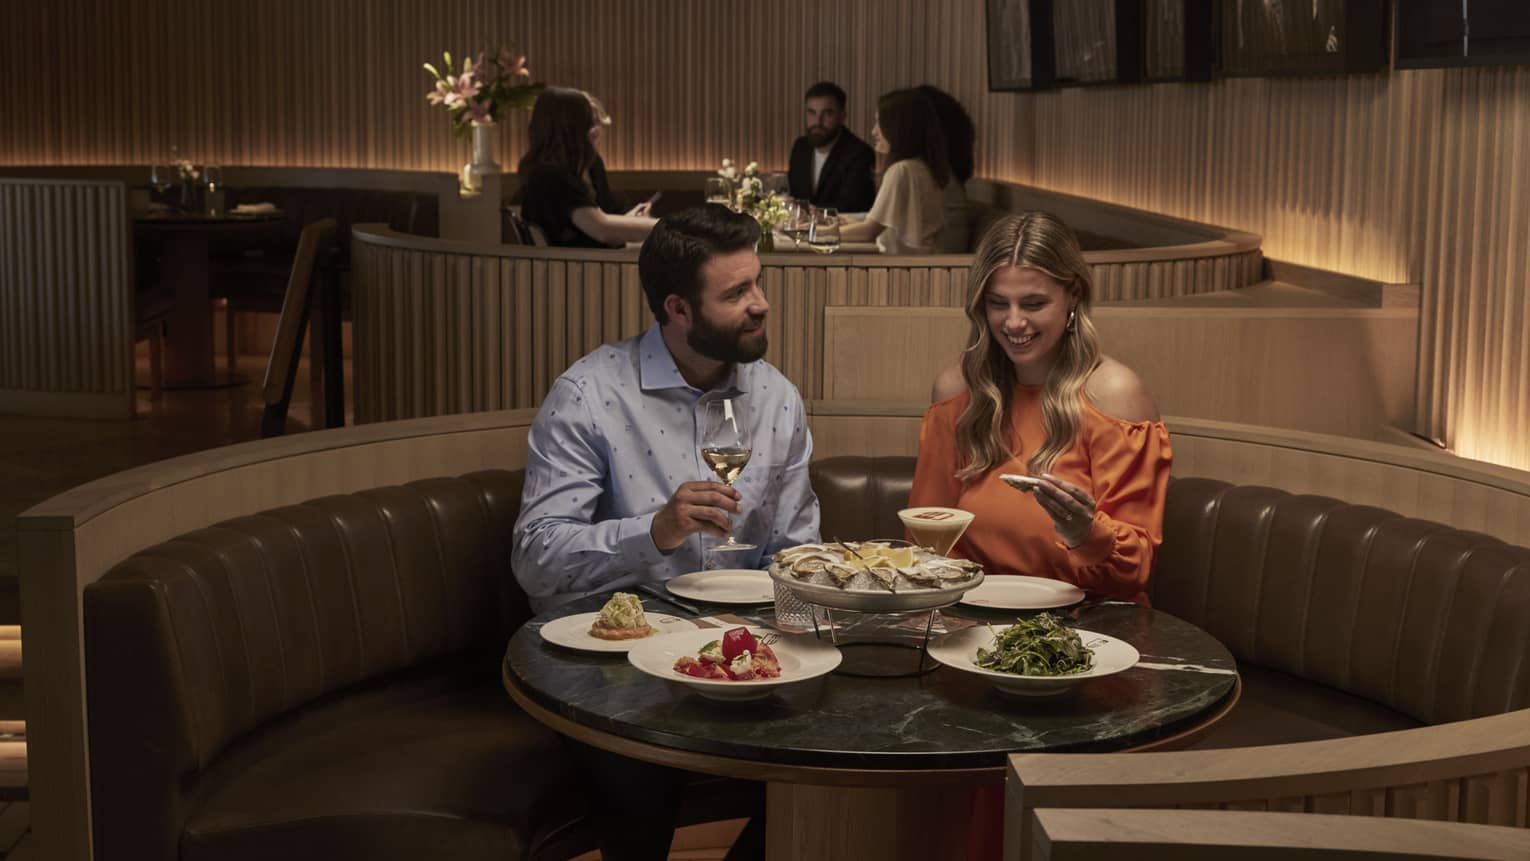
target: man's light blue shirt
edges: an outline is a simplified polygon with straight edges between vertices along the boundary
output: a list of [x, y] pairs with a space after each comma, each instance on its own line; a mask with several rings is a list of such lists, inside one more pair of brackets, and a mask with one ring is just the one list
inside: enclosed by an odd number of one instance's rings
[[514, 531], [513, 564], [516, 576], [538, 611], [580, 596], [644, 582], [658, 582], [703, 568], [703, 542], [709, 550], [722, 540], [696, 533], [669, 554], [659, 552], [649, 533], [653, 518], [683, 482], [717, 479], [700, 457], [702, 401], [736, 396], [745, 402], [751, 424], [752, 458], [733, 485], [741, 494], [742, 515], [731, 515], [736, 540], [757, 545], [757, 549], [717, 554], [711, 567], [760, 569], [771, 554], [786, 546], [819, 541], [819, 506], [808, 477], [813, 444], [800, 394], [785, 376], [763, 360], [735, 366], [720, 386], [706, 392], [684, 381], [655, 324], [640, 337], [602, 347], [577, 361], [554, 382], [531, 428], [521, 509]]

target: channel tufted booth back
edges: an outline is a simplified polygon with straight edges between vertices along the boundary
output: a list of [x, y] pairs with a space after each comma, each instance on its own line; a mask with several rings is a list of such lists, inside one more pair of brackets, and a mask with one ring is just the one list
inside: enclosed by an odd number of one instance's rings
[[498, 654], [515, 628], [531, 615], [525, 598], [513, 581], [509, 564], [509, 536], [519, 504], [522, 474], [494, 471], [329, 497], [228, 521], [146, 549], [123, 561], [85, 591], [85, 608], [92, 736], [99, 721], [114, 724], [113, 735], [137, 736], [133, 746], [104, 746], [91, 752], [96, 775], [137, 774], [148, 789], [157, 773], [173, 782], [204, 769], [234, 738], [289, 710], [356, 683], [451, 654]]
[[[1294, 495], [1277, 489], [1190, 478], [1170, 481], [1162, 545], [1148, 591], [1154, 606], [1203, 627], [1224, 643], [1241, 663], [1272, 669], [1363, 697], [1429, 724], [1501, 713], [1530, 706], [1530, 551], [1487, 536], [1324, 497]], [[813, 463], [813, 483], [821, 499], [824, 537], [895, 537], [904, 534], [895, 512], [906, 505], [915, 459], [846, 457]]]
[[1154, 606], [1197, 623], [1221, 640], [1240, 661], [1278, 670], [1361, 696], [1430, 724], [1497, 714], [1530, 706], [1530, 549], [1508, 545], [1492, 537], [1329, 498], [1192, 478], [1171, 483], [1165, 514], [1165, 540], [1148, 590]]
[[[93, 806], [98, 840], [108, 835], [132, 857], [173, 857], [187, 822], [235, 774], [249, 774], [262, 759], [261, 738], [287, 744], [319, 710], [392, 684], [408, 673], [447, 666], [497, 682], [492, 669], [511, 632], [531, 615], [509, 567], [510, 536], [522, 491], [521, 472], [489, 471], [317, 499], [200, 529], [132, 555], [84, 590], [84, 615]], [[1340, 501], [1198, 479], [1170, 483], [1163, 544], [1149, 590], [1156, 606], [1210, 630], [1244, 665], [1264, 667], [1354, 694], [1430, 724], [1530, 707], [1530, 551], [1491, 538]], [[811, 465], [825, 537], [849, 540], [902, 535], [896, 511], [906, 504], [913, 473], [913, 458], [836, 458]]]

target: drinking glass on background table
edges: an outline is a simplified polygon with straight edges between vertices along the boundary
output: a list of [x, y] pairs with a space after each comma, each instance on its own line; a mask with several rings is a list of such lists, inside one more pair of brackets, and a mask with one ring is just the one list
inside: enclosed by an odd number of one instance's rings
[[838, 250], [840, 243], [840, 228], [837, 209], [825, 208], [820, 210], [813, 216], [808, 236], [809, 249], [819, 253], [831, 254]]
[[732, 203], [731, 189], [728, 181], [720, 177], [710, 177], [705, 180], [704, 187], [705, 201], [710, 204], [714, 203], [730, 207]]
[[800, 243], [806, 236], [811, 217], [811, 205], [806, 203], [794, 200], [788, 200], [785, 204], [786, 215], [781, 226], [782, 233], [793, 241], [794, 248], [800, 247]]
[[149, 184], [157, 193], [162, 194], [167, 191], [173, 186], [176, 176], [176, 168], [170, 164], [152, 164], [150, 170]]
[[[721, 482], [730, 486], [749, 461], [752, 453], [749, 435], [747, 408], [742, 400], [733, 398], [718, 398], [703, 404], [701, 451], [702, 459], [716, 474]], [[738, 542], [730, 533], [727, 541], [712, 548], [713, 553], [755, 549], [756, 545]]]
[[207, 214], [214, 216], [223, 214], [225, 207], [225, 190], [223, 170], [221, 166], [209, 165], [203, 168], [203, 180], [206, 192], [205, 198]]

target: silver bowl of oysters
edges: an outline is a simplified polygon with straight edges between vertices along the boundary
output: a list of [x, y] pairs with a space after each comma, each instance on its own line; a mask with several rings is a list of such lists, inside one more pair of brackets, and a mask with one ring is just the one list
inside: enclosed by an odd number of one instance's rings
[[774, 554], [769, 570], [771, 578], [784, 584], [802, 601], [831, 608], [864, 612], [896, 612], [926, 610], [953, 604], [967, 591], [984, 582], [981, 567], [975, 562], [943, 556], [926, 547], [909, 546], [903, 541], [875, 540], [862, 542], [839, 542], [798, 545]]

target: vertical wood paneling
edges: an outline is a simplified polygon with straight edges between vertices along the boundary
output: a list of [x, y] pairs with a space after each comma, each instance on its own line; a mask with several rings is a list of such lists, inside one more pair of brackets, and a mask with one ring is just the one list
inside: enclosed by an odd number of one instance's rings
[[1447, 441], [1459, 455], [1530, 468], [1530, 394], [1524, 381], [1530, 377], [1530, 269], [1523, 246], [1530, 224], [1530, 70], [1522, 66], [1398, 72], [1386, 76], [1229, 80], [1211, 84], [1169, 84], [1135, 88], [1072, 90], [1024, 97], [1035, 109], [1035, 185], [1259, 233], [1268, 256], [1385, 281], [1420, 283], [1423, 291], [1416, 428]]
[[[602, 345], [639, 334], [651, 321], [634, 262], [570, 248], [562, 260], [539, 251], [534, 259], [491, 253], [436, 252], [427, 240], [420, 249], [384, 248], [359, 237], [352, 245], [357, 264], [352, 284], [357, 304], [356, 416], [363, 422], [539, 405], [552, 381], [575, 360]], [[968, 268], [893, 261], [868, 268], [882, 258], [844, 258], [846, 266], [794, 265], [769, 256], [761, 274], [772, 310], [767, 322], [771, 359], [809, 400], [824, 397], [824, 309], [830, 305], [962, 308], [967, 288]], [[1159, 295], [1158, 281], [1170, 296], [1198, 289], [1229, 289], [1230, 284], [1167, 279], [1157, 273], [1183, 265], [1180, 260], [1099, 264], [1095, 268], [1114, 285], [1105, 300]], [[499, 293], [506, 292], [504, 310], [493, 310]]]
[[[693, 0], [641, 5], [618, 0], [505, 3], [498, 0], [403, 0], [381, 4], [365, 0], [278, 0], [227, 7], [188, 0], [61, 0], [47, 3], [7, 4], [0, 48], [0, 164], [142, 164], [165, 156], [171, 146], [200, 163], [453, 170], [468, 159], [469, 144], [450, 135], [444, 112], [425, 103], [430, 80], [419, 64], [515, 42], [524, 50], [537, 80], [586, 89], [600, 96], [615, 120], [602, 145], [612, 169], [679, 169], [714, 165], [723, 157], [757, 160], [769, 169], [784, 169], [790, 145], [802, 129], [801, 92], [818, 79], [834, 79], [850, 93], [849, 125], [866, 137], [880, 92], [930, 81], [965, 101], [990, 145], [979, 150], [980, 175], [1028, 178], [1029, 147], [1012, 145], [1022, 124], [1013, 96], [986, 91], [982, 0], [932, 4], [916, 0], [784, 0], [767, 7]], [[526, 144], [522, 114], [505, 123], [498, 145], [500, 162], [513, 166]], [[67, 99], [37, 99], [38, 80], [45, 78], [52, 92], [91, 92], [90, 111]]]
[[128, 246], [129, 227], [124, 187], [119, 183], [0, 181], [0, 329], [0, 389], [66, 395], [121, 395], [123, 414], [131, 413], [132, 384], [133, 276]]
[[[506, 3], [497, 0], [269, 1], [228, 7], [185, 0], [64, 0], [7, 4], [0, 48], [0, 164], [140, 164], [164, 157], [171, 145], [200, 163], [453, 170], [468, 158], [468, 144], [449, 136], [443, 113], [424, 102], [428, 78], [419, 63], [501, 42], [519, 43], [539, 80], [587, 88], [601, 96], [615, 119], [602, 147], [612, 169], [695, 169], [733, 156], [781, 170], [801, 123], [799, 95], [815, 79], [834, 79], [850, 92], [849, 125], [864, 135], [870, 128], [877, 94], [895, 87], [930, 81], [966, 102], [979, 128], [978, 173], [1259, 233], [1271, 257], [1371, 278], [1423, 285], [1416, 429], [1444, 439], [1464, 456], [1529, 467], [1530, 378], [1530, 276], [1522, 243], [1530, 231], [1530, 69], [1519, 67], [1405, 71], [1373, 76], [1250, 79], [1022, 94], [987, 92], [983, 0], [783, 0], [768, 7], [690, 0], [641, 5], [618, 0]], [[499, 160], [512, 166], [525, 146], [524, 116], [506, 122], [498, 143]], [[1202, 263], [1151, 280], [1153, 294], [1173, 280], [1202, 281]], [[39, 79], [53, 92], [90, 92], [90, 110], [69, 99], [37, 98]], [[1123, 272], [1101, 277], [1107, 291]], [[869, 285], [852, 273], [853, 292]]]

